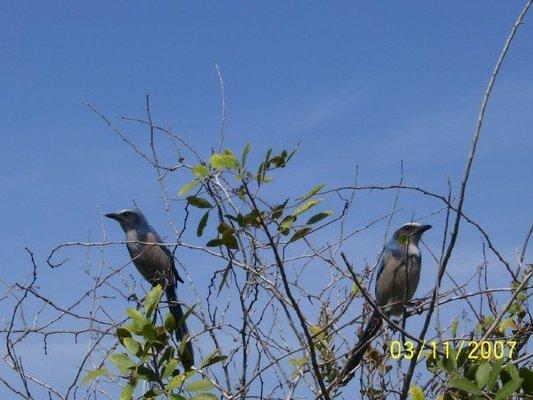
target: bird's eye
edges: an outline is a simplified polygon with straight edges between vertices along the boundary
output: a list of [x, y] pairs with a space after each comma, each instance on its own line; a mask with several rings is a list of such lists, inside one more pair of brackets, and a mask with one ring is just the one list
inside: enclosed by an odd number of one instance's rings
[[125, 211], [123, 214], [124, 216], [129, 217], [131, 214], [131, 212], [129, 211]]
[[408, 225], [404, 227], [406, 228], [405, 229], [409, 231], [410, 230], [412, 229], [412, 225]]

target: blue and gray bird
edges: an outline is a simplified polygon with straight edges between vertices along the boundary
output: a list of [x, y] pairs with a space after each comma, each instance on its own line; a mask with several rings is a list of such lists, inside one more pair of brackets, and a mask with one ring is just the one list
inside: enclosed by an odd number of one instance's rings
[[[429, 225], [423, 225], [416, 223], [406, 223], [396, 230], [382, 252], [378, 265], [375, 289], [375, 300], [381, 311], [388, 316], [401, 315], [407, 302], [413, 298], [419, 282], [421, 266], [421, 252], [418, 245], [423, 233], [432, 227]], [[370, 345], [372, 337], [377, 333], [382, 323], [382, 319], [379, 313], [374, 310], [365, 329], [360, 337], [357, 345], [353, 350], [344, 369], [346, 373], [351, 372], [360, 362], [366, 349]]]
[[[178, 324], [176, 335], [177, 341], [187, 340], [188, 331], [185, 321], [181, 321], [184, 314], [181, 306], [177, 298], [176, 290], [177, 282], [183, 282], [176, 269], [173, 256], [169, 249], [163, 245], [158, 233], [151, 227], [140, 210], [127, 210], [106, 214], [106, 216], [119, 222], [126, 235], [126, 245], [132, 260], [134, 264], [143, 277], [154, 286], [160, 285], [164, 288], [169, 305], [169, 310]], [[184, 356], [184, 365], [188, 368], [194, 364], [193, 350], [191, 344], [187, 341]]]

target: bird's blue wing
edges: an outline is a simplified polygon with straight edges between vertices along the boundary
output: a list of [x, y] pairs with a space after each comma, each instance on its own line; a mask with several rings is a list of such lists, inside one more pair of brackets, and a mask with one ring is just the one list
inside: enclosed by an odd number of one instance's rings
[[[179, 276], [177, 269], [175, 265], [175, 261], [172, 253], [168, 247], [163, 245], [158, 245], [169, 258], [171, 260], [171, 264], [172, 272], [177, 282], [184, 283], [183, 279]], [[160, 237], [156, 231], [150, 226], [150, 229], [152, 233], [155, 237], [157, 242], [159, 243], [163, 243], [162, 239]]]
[[388, 255], [388, 251], [386, 247], [387, 246], [385, 246], [382, 251], [378, 261], [377, 267], [376, 282], [378, 281], [380, 276], [384, 269], [386, 264], [386, 259]]
[[168, 247], [164, 246], [161, 246], [161, 247], [171, 260], [172, 269], [172, 273], [173, 273], [176, 280], [177, 281], [181, 283], [184, 283], [183, 279], [179, 276], [177, 269], [175, 265], [175, 261], [173, 256], [171, 252]]

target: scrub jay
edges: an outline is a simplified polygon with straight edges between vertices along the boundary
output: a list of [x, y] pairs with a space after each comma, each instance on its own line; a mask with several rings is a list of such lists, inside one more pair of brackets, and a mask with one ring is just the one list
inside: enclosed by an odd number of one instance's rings
[[[159, 284], [164, 288], [169, 305], [169, 311], [179, 325], [176, 331], [176, 337], [178, 341], [187, 339], [188, 329], [184, 321], [180, 322], [184, 314], [180, 304], [177, 299], [176, 290], [177, 282], [183, 282], [176, 269], [173, 256], [169, 249], [163, 245], [158, 233], [151, 227], [140, 210], [122, 210], [118, 212], [106, 214], [107, 217], [118, 221], [126, 234], [127, 248], [134, 264], [143, 277], [154, 286]], [[188, 370], [194, 363], [193, 350], [191, 344], [187, 341], [184, 364]]]
[[[432, 227], [429, 225], [423, 225], [416, 223], [407, 223], [396, 230], [384, 249], [379, 260], [375, 291], [376, 303], [382, 312], [389, 316], [402, 314], [406, 302], [412, 299], [418, 285], [421, 266], [421, 254], [418, 244], [423, 233]], [[346, 373], [351, 372], [360, 362], [366, 349], [370, 344], [372, 338], [381, 327], [382, 319], [378, 312], [374, 310], [365, 329], [360, 337], [357, 345], [352, 352], [344, 369]]]

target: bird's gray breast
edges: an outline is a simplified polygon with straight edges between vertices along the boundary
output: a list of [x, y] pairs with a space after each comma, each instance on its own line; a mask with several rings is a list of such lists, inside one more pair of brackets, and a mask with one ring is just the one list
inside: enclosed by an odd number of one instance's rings
[[139, 234], [134, 230], [126, 232], [127, 245], [130, 255], [134, 264], [143, 277], [153, 285], [161, 284], [164, 287], [169, 284], [174, 284], [174, 277], [172, 273], [172, 261], [159, 245], [150, 243], [157, 243], [157, 238], [153, 233], [149, 232], [145, 234]]
[[384, 269], [381, 274], [376, 286], [376, 299], [379, 305], [388, 313], [394, 315], [402, 314], [404, 301], [412, 299], [419, 283], [421, 262], [420, 253], [401, 254], [390, 253], [387, 258]]

